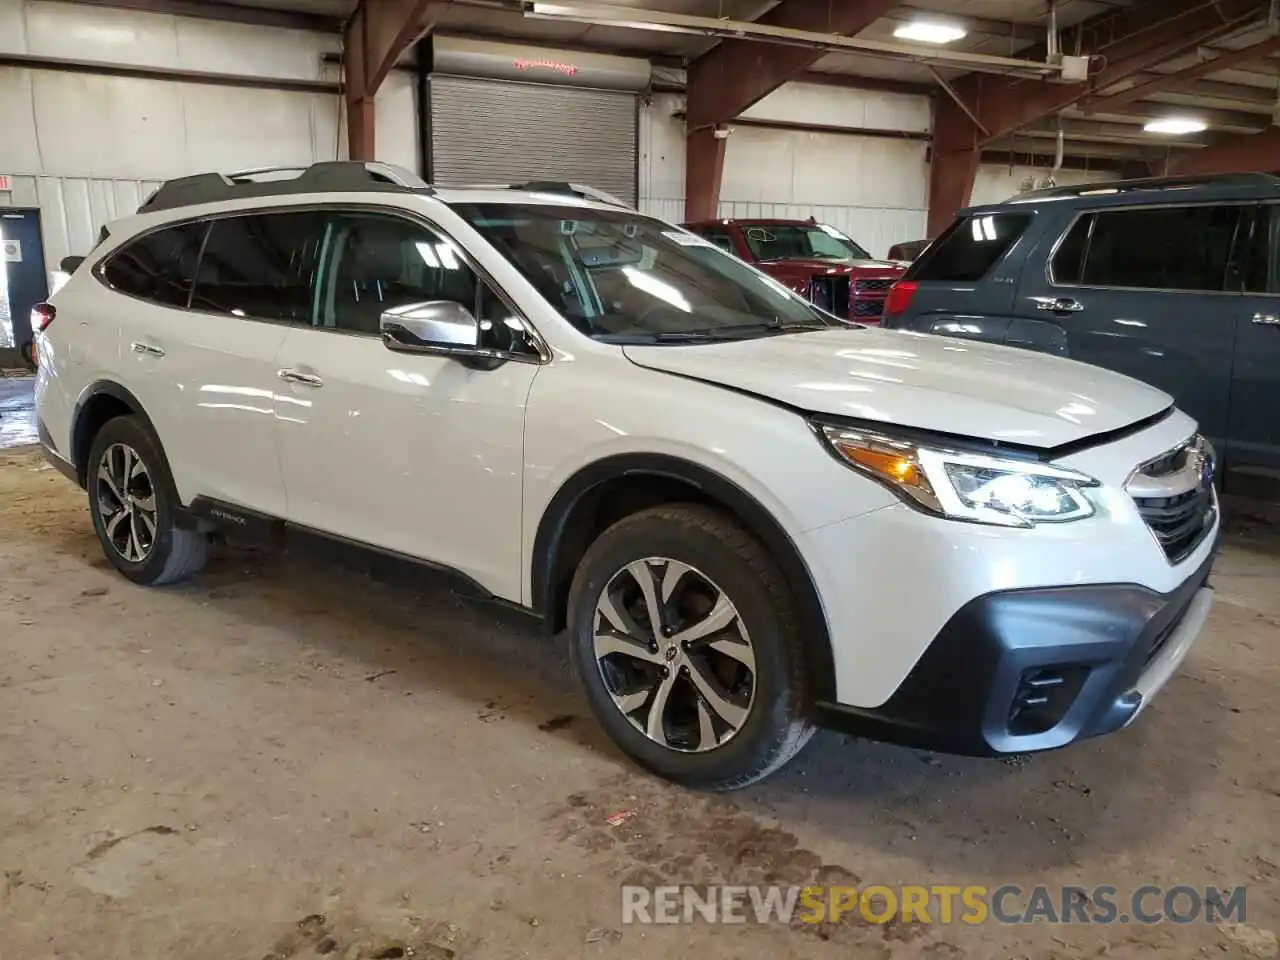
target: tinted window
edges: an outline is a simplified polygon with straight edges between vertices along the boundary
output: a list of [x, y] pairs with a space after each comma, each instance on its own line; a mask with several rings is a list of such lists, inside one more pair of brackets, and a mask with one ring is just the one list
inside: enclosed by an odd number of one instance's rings
[[1032, 214], [984, 214], [960, 219], [932, 244], [912, 266], [906, 275], [909, 280], [969, 282], [980, 280], [998, 263], [1031, 223]]
[[523, 325], [503, 300], [475, 275], [452, 242], [411, 221], [399, 217], [358, 214], [339, 214], [329, 217], [326, 241], [327, 254], [318, 315], [319, 326], [379, 336], [381, 315], [390, 308], [438, 300], [449, 300], [465, 305], [480, 321], [482, 347], [513, 352], [536, 352]]
[[303, 323], [310, 323], [315, 268], [323, 224], [323, 216], [312, 211], [292, 212], [230, 217], [213, 221], [200, 262], [192, 308], [256, 318]]
[[1275, 218], [1276, 208], [1272, 206], [1264, 206], [1257, 209], [1250, 219], [1252, 223], [1247, 241], [1245, 240], [1246, 226], [1243, 222], [1241, 228], [1241, 248], [1246, 251], [1242, 256], [1243, 289], [1252, 292], [1267, 292], [1270, 288], [1271, 258], [1272, 245], [1271, 238], [1276, 226]]
[[1219, 291], [1223, 289], [1241, 207], [1222, 207], [1166, 207], [1137, 210], [1112, 210], [1097, 212], [1083, 270], [1082, 281], [1085, 285], [1159, 289]]
[[141, 237], [110, 257], [103, 271], [103, 276], [112, 287], [124, 293], [169, 306], [187, 307], [205, 228], [204, 223], [192, 223], [166, 228]]
[[1062, 284], [1077, 284], [1080, 278], [1093, 217], [1086, 215], [1078, 218], [1058, 247], [1051, 264], [1052, 277], [1054, 282]]
[[732, 240], [729, 234], [726, 230], [716, 229], [706, 229], [705, 228], [694, 231], [709, 241], [722, 250], [732, 254], [736, 254]]

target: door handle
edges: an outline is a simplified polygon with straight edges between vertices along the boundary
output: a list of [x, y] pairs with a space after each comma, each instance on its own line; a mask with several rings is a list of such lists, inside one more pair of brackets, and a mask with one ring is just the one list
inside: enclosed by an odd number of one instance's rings
[[278, 376], [281, 380], [315, 388], [323, 387], [324, 381], [318, 376], [301, 372], [301, 371], [285, 368], [278, 370]]
[[1037, 309], [1058, 313], [1072, 313], [1084, 311], [1084, 307], [1079, 301], [1068, 297], [1055, 297], [1036, 296], [1029, 298], [1035, 305]]
[[1253, 316], [1251, 322], [1254, 324], [1266, 326], [1275, 326], [1280, 327], [1280, 316], [1272, 314], [1264, 314], [1258, 313]]
[[164, 357], [165, 353], [164, 349], [158, 346], [149, 343], [134, 341], [131, 346], [134, 353], [158, 357]]

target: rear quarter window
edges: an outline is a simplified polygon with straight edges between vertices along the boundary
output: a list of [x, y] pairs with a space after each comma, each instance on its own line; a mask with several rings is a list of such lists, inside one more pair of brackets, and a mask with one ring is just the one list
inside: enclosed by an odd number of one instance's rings
[[126, 242], [120, 250], [110, 255], [102, 270], [102, 277], [112, 288], [128, 295], [166, 306], [186, 307], [190, 299], [195, 272], [206, 228], [204, 223], [197, 222], [178, 225], [154, 231], [132, 241]]
[[970, 282], [981, 280], [995, 267], [1031, 224], [1034, 215], [1028, 213], [975, 214], [960, 218], [932, 244], [923, 253], [908, 270], [905, 279], [919, 281]]

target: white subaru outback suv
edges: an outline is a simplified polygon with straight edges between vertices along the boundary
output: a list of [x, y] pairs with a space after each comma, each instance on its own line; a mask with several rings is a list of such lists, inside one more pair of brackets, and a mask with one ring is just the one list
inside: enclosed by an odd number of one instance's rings
[[212, 534], [223, 531], [325, 541], [451, 572], [470, 593], [520, 606], [562, 630], [592, 709], [620, 747], [642, 765], [679, 783], [721, 789], [744, 785], [780, 767], [823, 725], [911, 745], [976, 755], [1030, 752], [1117, 730], [1133, 720], [1175, 670], [1205, 623], [1211, 600], [1207, 579], [1219, 526], [1212, 449], [1165, 393], [1108, 371], [1016, 349], [847, 325], [699, 237], [568, 183], [441, 190], [385, 165], [330, 162], [283, 180], [207, 174], [167, 183], [133, 216], [115, 223], [50, 304], [37, 308], [39, 434], [52, 462], [87, 490], [94, 527], [112, 564], [137, 584], [167, 584], [200, 569]]

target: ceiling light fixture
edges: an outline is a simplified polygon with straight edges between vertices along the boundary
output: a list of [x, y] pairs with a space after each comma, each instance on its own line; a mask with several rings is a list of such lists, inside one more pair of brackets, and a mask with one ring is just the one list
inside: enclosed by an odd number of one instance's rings
[[956, 25], [930, 21], [916, 20], [898, 26], [894, 31], [894, 37], [901, 40], [940, 45], [954, 42], [966, 36], [967, 32], [964, 28]]
[[1176, 135], [1184, 135], [1202, 132], [1207, 129], [1207, 124], [1199, 120], [1183, 117], [1167, 117], [1149, 121], [1144, 126], [1144, 130], [1149, 133]]

